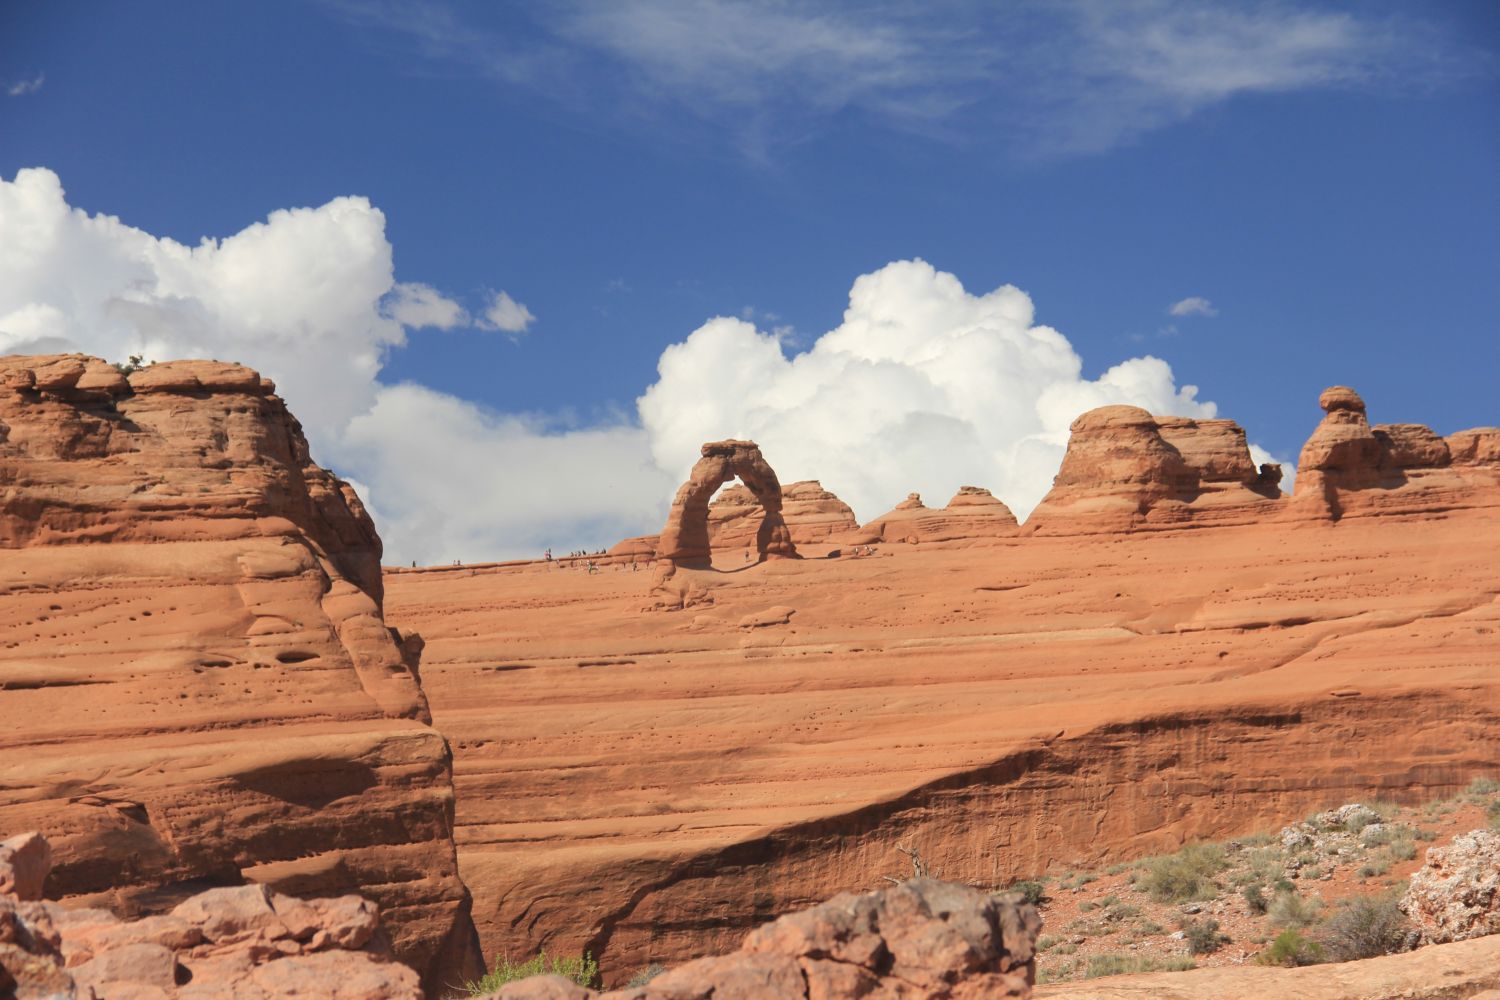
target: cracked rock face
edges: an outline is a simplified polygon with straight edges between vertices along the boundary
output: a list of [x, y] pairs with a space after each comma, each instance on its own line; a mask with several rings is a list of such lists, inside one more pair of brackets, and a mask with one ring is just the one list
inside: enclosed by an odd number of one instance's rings
[[477, 969], [467, 892], [456, 874], [449, 753], [443, 737], [430, 727], [426, 698], [383, 617], [379, 538], [355, 491], [312, 461], [301, 429], [266, 379], [239, 365], [201, 361], [163, 363], [125, 375], [96, 357], [62, 356], [0, 358], [0, 762], [0, 830], [38, 829], [50, 839], [54, 858], [46, 895], [137, 914], [162, 913], [206, 886], [259, 882], [294, 894], [337, 895], [366, 888], [383, 905], [396, 953], [422, 971]]
[[[375, 905], [359, 896], [306, 900], [284, 896], [257, 884], [209, 890], [189, 898], [170, 913], [128, 922], [103, 909], [72, 908], [0, 891], [0, 994], [23, 1000], [107, 1000], [124, 997], [163, 1000], [203, 1000], [231, 996], [245, 1000], [290, 996], [315, 996], [338, 1000], [421, 1000], [417, 973], [392, 960]], [[1, 851], [23, 837], [0, 843]], [[27, 842], [46, 841], [32, 833]]]
[[857, 997], [893, 1000], [950, 1000], [1029, 997], [1034, 979], [1034, 948], [1041, 921], [1033, 907], [1014, 896], [996, 897], [971, 888], [920, 877], [881, 892], [840, 895], [812, 909], [785, 916], [750, 933], [738, 952], [697, 960], [665, 972], [646, 985], [599, 994], [553, 977], [537, 977], [509, 985], [490, 997], [495, 1000], [699, 1000], [739, 998], [769, 1000]]

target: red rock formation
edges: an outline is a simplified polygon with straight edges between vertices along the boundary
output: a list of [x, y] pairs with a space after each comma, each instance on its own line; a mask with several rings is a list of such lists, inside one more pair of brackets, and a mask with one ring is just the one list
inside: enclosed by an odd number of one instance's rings
[[[782, 516], [794, 546], [826, 542], [830, 536], [843, 533], [857, 526], [852, 510], [834, 494], [826, 490], [816, 481], [801, 481], [782, 488]], [[745, 486], [737, 484], [720, 491], [708, 507], [708, 530], [713, 550], [755, 547], [764, 510], [754, 493]]]
[[1004, 546], [1003, 558], [976, 559], [971, 549], [892, 545], [883, 559], [777, 560], [740, 572], [696, 575], [711, 602], [689, 617], [629, 615], [650, 590], [645, 573], [582, 574], [519, 569], [490, 575], [404, 574], [387, 578], [389, 619], [426, 637], [422, 675], [437, 725], [454, 740], [461, 860], [487, 955], [593, 952], [614, 984], [643, 966], [732, 950], [753, 926], [844, 890], [874, 888], [904, 865], [896, 845], [916, 845], [941, 877], [988, 885], [1169, 851], [1192, 839], [1216, 839], [1277, 826], [1315, 809], [1376, 797], [1408, 801], [1460, 791], [1473, 776], [1500, 771], [1500, 612], [1493, 569], [1500, 560], [1500, 508], [1460, 507], [1440, 517], [1350, 518], [1333, 531], [1285, 519], [1106, 535], [1023, 536]]
[[710, 499], [723, 484], [738, 476], [766, 510], [758, 527], [755, 544], [762, 558], [795, 557], [796, 551], [782, 515], [782, 491], [776, 475], [753, 442], [728, 440], [703, 444], [702, 457], [694, 467], [687, 482], [679, 488], [658, 543], [658, 557], [678, 565], [709, 565], [711, 550], [708, 528], [708, 508]]
[[[184, 901], [167, 914], [127, 922], [104, 910], [67, 907], [39, 900], [39, 894], [0, 892], [0, 995], [26, 1000], [156, 998], [160, 1000], [216, 1000], [222, 998], [320, 997], [330, 1000], [421, 1000], [417, 973], [392, 960], [375, 905], [357, 896], [303, 900], [272, 892], [262, 885], [207, 890]], [[45, 852], [46, 840], [32, 833], [23, 849], [39, 843]]]
[[760, 1000], [982, 1000], [1030, 997], [1034, 980], [1034, 948], [1041, 923], [1034, 907], [1013, 897], [1002, 900], [965, 886], [920, 877], [877, 893], [841, 895], [804, 912], [787, 915], [750, 933], [737, 953], [694, 961], [661, 974], [645, 986], [600, 994], [552, 976], [519, 981], [489, 996], [489, 1000], [689, 1000], [742, 998]]
[[1319, 401], [1326, 415], [1301, 452], [1294, 501], [1287, 510], [1292, 517], [1329, 520], [1380, 513], [1433, 513], [1458, 507], [1500, 504], [1500, 445], [1500, 432], [1485, 428], [1459, 432], [1446, 440], [1419, 424], [1368, 425], [1364, 401], [1349, 387], [1337, 386], [1324, 390]]
[[1249, 522], [1264, 518], [1279, 498], [1280, 468], [1268, 465], [1257, 470], [1251, 461], [1244, 431], [1231, 421], [1154, 416], [1134, 406], [1106, 406], [1088, 412], [1073, 421], [1068, 449], [1052, 489], [1027, 521], [1028, 532], [1050, 534], [1115, 532], [1150, 527], [1176, 527]]
[[852, 544], [870, 544], [878, 542], [936, 543], [949, 542], [975, 543], [1013, 536], [1019, 531], [1017, 521], [1008, 507], [983, 488], [964, 485], [943, 509], [926, 508], [918, 493], [912, 493], [893, 509], [844, 537]]
[[204, 886], [258, 882], [299, 895], [366, 891], [384, 907], [397, 955], [428, 975], [477, 968], [466, 891], [455, 870], [449, 748], [429, 725], [427, 701], [383, 616], [379, 538], [352, 488], [312, 463], [301, 430], [267, 381], [245, 367], [214, 362], [167, 362], [124, 376], [99, 359], [71, 356], [0, 359], [0, 662], [0, 829], [41, 829], [57, 852], [47, 894], [135, 913], [161, 913]]

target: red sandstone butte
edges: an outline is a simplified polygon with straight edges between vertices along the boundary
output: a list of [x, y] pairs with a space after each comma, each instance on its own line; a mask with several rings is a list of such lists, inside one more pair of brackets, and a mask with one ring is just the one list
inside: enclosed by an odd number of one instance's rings
[[[641, 967], [732, 951], [751, 928], [843, 891], [873, 890], [908, 866], [900, 848], [918, 848], [935, 876], [979, 886], [1136, 857], [1274, 826], [1311, 809], [1379, 796], [1409, 802], [1453, 793], [1500, 766], [1500, 462], [1491, 430], [1448, 435], [1448, 466], [1428, 436], [1405, 428], [1348, 448], [1322, 441], [1365, 439], [1357, 420], [1326, 436], [1308, 405], [1314, 475], [1285, 498], [1273, 469], [1255, 469], [1238, 426], [1113, 407], [1082, 416], [1039, 523], [978, 546], [876, 545], [876, 557], [820, 559], [835, 543], [797, 545], [807, 559], [676, 567], [672, 582], [696, 603], [673, 613], [653, 612], [648, 573], [559, 573], [540, 563], [472, 574], [441, 569], [388, 575], [387, 612], [394, 625], [424, 634], [423, 678], [436, 724], [454, 741], [459, 861], [487, 955], [593, 952], [613, 986]], [[1334, 394], [1328, 413], [1353, 413], [1351, 392]]]
[[379, 538], [353, 489], [312, 462], [301, 430], [268, 381], [242, 366], [203, 361], [162, 363], [125, 376], [98, 358], [65, 356], [0, 358], [0, 779], [0, 831], [40, 830], [51, 842], [54, 866], [45, 884], [46, 897], [133, 915], [164, 913], [203, 888], [254, 882], [291, 895], [365, 894], [381, 906], [396, 955], [435, 982], [478, 970], [468, 896], [456, 869], [450, 756], [398, 637], [383, 621]]

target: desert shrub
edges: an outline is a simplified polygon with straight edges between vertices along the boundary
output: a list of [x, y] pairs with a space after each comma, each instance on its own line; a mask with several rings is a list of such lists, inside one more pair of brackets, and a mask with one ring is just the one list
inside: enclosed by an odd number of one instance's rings
[[1485, 796], [1500, 792], [1500, 781], [1490, 776], [1481, 776], [1473, 779], [1467, 789], [1468, 794], [1476, 796]]
[[1321, 868], [1317, 866], [1311, 866], [1301, 870], [1301, 877], [1310, 880], [1315, 880], [1321, 878], [1323, 872]]
[[1226, 867], [1224, 849], [1217, 845], [1200, 844], [1186, 846], [1176, 854], [1153, 858], [1147, 864], [1141, 886], [1156, 902], [1180, 902], [1213, 899], [1219, 889], [1212, 878]]
[[1220, 931], [1220, 926], [1217, 920], [1206, 919], [1202, 920], [1189, 920], [1182, 927], [1191, 955], [1207, 955], [1217, 951], [1228, 939]]
[[1267, 910], [1270, 921], [1276, 927], [1297, 929], [1308, 926], [1317, 920], [1322, 905], [1318, 900], [1305, 898], [1294, 892], [1280, 892], [1275, 895]]
[[1328, 954], [1337, 962], [1369, 958], [1392, 953], [1402, 949], [1408, 928], [1406, 919], [1399, 909], [1394, 895], [1356, 897], [1343, 901], [1325, 923], [1321, 935]]
[[1500, 829], [1500, 799], [1489, 804], [1486, 810], [1490, 827]]
[[1387, 848], [1387, 853], [1393, 860], [1406, 861], [1414, 859], [1416, 855], [1416, 848], [1412, 839], [1408, 836], [1400, 836], [1390, 842]]
[[1012, 884], [1007, 891], [1018, 892], [1022, 895], [1023, 901], [1034, 905], [1046, 900], [1045, 887], [1042, 882], [1034, 880], [1022, 880]]
[[1413, 833], [1413, 837], [1417, 840], [1428, 842], [1436, 840], [1439, 835], [1438, 831], [1420, 828], [1416, 828]]
[[1379, 822], [1379, 817], [1361, 813], [1353, 815], [1343, 826], [1349, 833], [1358, 834], [1368, 825]]
[[583, 986], [592, 986], [598, 978], [598, 963], [587, 953], [580, 957], [549, 956], [542, 950], [532, 959], [519, 963], [513, 963], [506, 957], [498, 957], [495, 969], [478, 980], [467, 983], [465, 988], [471, 996], [479, 996], [496, 991], [502, 986], [514, 981], [538, 975], [551, 974], [565, 977]]
[[626, 988], [635, 988], [644, 987], [657, 977], [667, 971], [665, 966], [660, 964], [651, 964], [636, 972], [626, 984]]
[[1291, 893], [1296, 891], [1296, 887], [1294, 883], [1285, 877], [1281, 877], [1276, 880], [1272, 887], [1274, 892], [1278, 893], [1285, 892]]
[[1183, 971], [1195, 968], [1197, 964], [1190, 959], [1179, 957], [1159, 958], [1147, 955], [1106, 953], [1089, 956], [1083, 978], [1090, 979], [1106, 976], [1159, 971]]
[[[1059, 944], [1062, 939], [1055, 935], [1045, 934], [1040, 936], [1037, 941], [1036, 948], [1038, 952], [1046, 952]], [[644, 985], [642, 984], [631, 984], [634, 985]]]
[[1305, 937], [1298, 929], [1288, 928], [1280, 933], [1272, 942], [1270, 946], [1259, 954], [1256, 959], [1258, 964], [1291, 967], [1315, 964], [1322, 960], [1322, 948], [1317, 942]]
[[1269, 903], [1260, 885], [1250, 885], [1244, 889], [1243, 896], [1250, 913], [1259, 915], [1266, 913]]

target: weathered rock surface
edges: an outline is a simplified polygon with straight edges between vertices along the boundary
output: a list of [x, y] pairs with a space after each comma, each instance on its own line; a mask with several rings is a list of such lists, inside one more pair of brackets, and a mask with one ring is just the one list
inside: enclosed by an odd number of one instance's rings
[[871, 544], [881, 542], [931, 543], [954, 542], [980, 543], [1017, 534], [1018, 523], [1009, 508], [984, 488], [964, 485], [943, 509], [926, 508], [918, 494], [913, 493], [890, 511], [843, 537], [853, 544]]
[[1034, 908], [1013, 898], [1002, 900], [971, 888], [924, 878], [864, 895], [844, 894], [804, 912], [788, 915], [751, 932], [736, 953], [694, 961], [661, 974], [645, 986], [598, 994], [550, 976], [520, 981], [490, 995], [490, 1000], [589, 1000], [839, 1000], [862, 997], [878, 1000], [948, 1000], [1030, 997], [1034, 980], [1034, 947], [1041, 922]]
[[259, 1000], [292, 996], [325, 997], [334, 1000], [421, 1000], [417, 973], [392, 959], [375, 904], [357, 896], [303, 900], [272, 892], [260, 884], [208, 890], [188, 899], [166, 914], [128, 922], [103, 909], [73, 908], [0, 892], [0, 995], [29, 1000], [146, 998], [212, 1000], [223, 996]]
[[1457, 507], [1500, 504], [1500, 449], [1491, 442], [1500, 441], [1500, 433], [1486, 427], [1457, 433], [1446, 440], [1420, 424], [1368, 424], [1364, 400], [1351, 388], [1337, 385], [1324, 391], [1319, 400], [1326, 416], [1304, 446], [1299, 461], [1295, 496], [1287, 511], [1293, 517], [1329, 520], [1383, 513], [1435, 513]]
[[1500, 936], [1364, 960], [1299, 968], [1235, 966], [1114, 977], [1038, 988], [1035, 995], [1044, 1000], [1267, 1000], [1492, 1000], [1491, 992], [1500, 987]]
[[50, 839], [56, 865], [46, 883], [47, 896], [137, 914], [161, 914], [204, 887], [254, 881], [297, 895], [366, 892], [383, 906], [397, 956], [425, 972], [477, 969], [467, 896], [455, 866], [449, 753], [398, 639], [383, 621], [379, 539], [354, 490], [312, 462], [300, 428], [266, 380], [240, 365], [172, 361], [124, 376], [97, 358], [70, 356], [0, 358], [0, 801], [0, 829], [38, 829]]
[[[438, 726], [454, 740], [461, 870], [472, 890], [486, 955], [593, 952], [614, 984], [646, 965], [730, 951], [752, 927], [844, 890], [872, 889], [909, 869], [897, 846], [917, 847], [939, 877], [985, 885], [1169, 851], [1194, 838], [1214, 839], [1283, 826], [1287, 817], [1375, 797], [1409, 801], [1459, 792], [1474, 776], [1500, 772], [1500, 584], [1500, 508], [1465, 505], [1441, 513], [1348, 518], [1336, 526], [1279, 518], [1177, 530], [1001, 538], [978, 559], [974, 549], [889, 545], [881, 558], [776, 560], [731, 573], [679, 569], [712, 602], [680, 615], [638, 615], [651, 586], [645, 573], [566, 574], [540, 565], [475, 576], [436, 571], [389, 576], [386, 611], [395, 625], [424, 634], [423, 678]], [[769, 609], [796, 609], [783, 624], [741, 627]]]
[[1047, 534], [1105, 533], [1147, 528], [1247, 523], [1267, 518], [1280, 500], [1280, 468], [1271, 464], [1257, 470], [1251, 460], [1244, 430], [1231, 421], [1154, 416], [1140, 407], [1116, 405], [1093, 409], [1073, 421], [1068, 449], [1052, 488], [1025, 525], [1028, 532]]
[[1413, 875], [1400, 907], [1414, 923], [1427, 943], [1445, 943], [1500, 933], [1500, 830], [1476, 830], [1458, 837], [1447, 847], [1428, 849], [1424, 866]]

